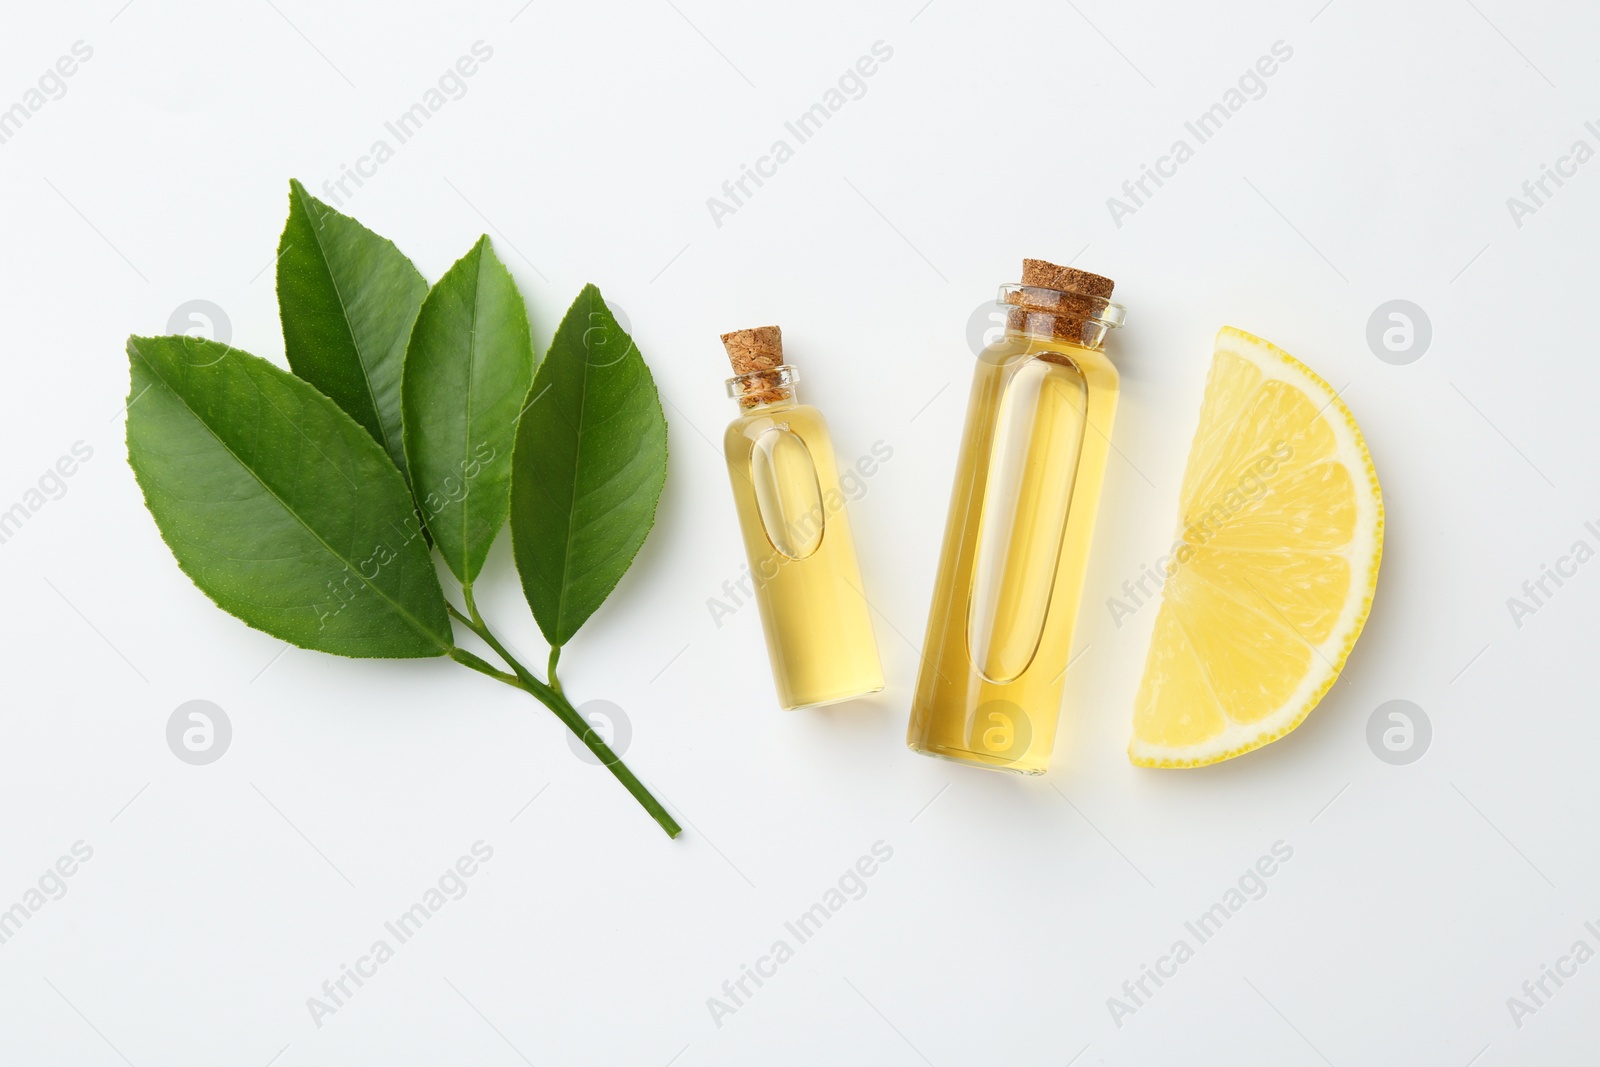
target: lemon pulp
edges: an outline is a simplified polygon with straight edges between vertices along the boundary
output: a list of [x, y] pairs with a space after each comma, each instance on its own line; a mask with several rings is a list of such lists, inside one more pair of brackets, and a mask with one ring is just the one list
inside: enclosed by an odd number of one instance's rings
[[1129, 757], [1136, 765], [1185, 768], [1213, 763], [1259, 748], [1296, 728], [1336, 679], [1370, 611], [1381, 554], [1384, 513], [1378, 480], [1365, 442], [1349, 409], [1326, 382], [1283, 350], [1241, 330], [1225, 326], [1218, 334], [1200, 418], [1180, 493], [1180, 523], [1136, 705]]

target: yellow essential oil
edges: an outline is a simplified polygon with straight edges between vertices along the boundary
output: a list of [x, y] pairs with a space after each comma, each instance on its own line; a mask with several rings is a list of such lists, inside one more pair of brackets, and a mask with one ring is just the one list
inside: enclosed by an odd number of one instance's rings
[[1002, 286], [999, 299], [1006, 312], [1005, 334], [981, 353], [975, 371], [907, 740], [914, 751], [996, 769], [1039, 775], [1048, 768], [1107, 458], [1119, 376], [1101, 347], [1109, 329], [1122, 325], [1123, 309], [1109, 300], [1111, 280], [1036, 260], [1024, 260], [1023, 284]]
[[722, 337], [737, 375], [728, 382], [729, 393], [738, 401], [742, 413], [725, 430], [724, 450], [780, 705], [787, 710], [839, 702], [882, 690], [884, 681], [829, 431], [819, 410], [796, 402], [797, 370], [782, 362], [781, 335], [776, 326], [733, 332]]

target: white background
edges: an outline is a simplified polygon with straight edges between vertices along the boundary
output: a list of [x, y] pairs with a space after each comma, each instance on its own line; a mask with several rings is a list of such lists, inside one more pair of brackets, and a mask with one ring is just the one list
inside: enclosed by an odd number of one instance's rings
[[[1600, 120], [1594, 15], [1579, 6], [1476, 0], [1183, 4], [809, 3], [781, 11], [717, 0], [343, 5], [290, 1], [9, 4], [0, 35], [0, 108], [13, 104], [79, 39], [94, 55], [0, 151], [0, 312], [5, 326], [0, 511], [81, 440], [94, 457], [0, 549], [5, 701], [0, 764], [0, 909], [12, 905], [79, 839], [94, 855], [0, 952], [0, 1063], [29, 1065], [672, 1064], [1571, 1064], [1595, 1048], [1600, 962], [1590, 962], [1518, 1027], [1505, 1002], [1600, 920], [1594, 655], [1600, 563], [1589, 563], [1519, 628], [1505, 603], [1597, 523], [1594, 304], [1600, 162], [1589, 162], [1518, 228], [1505, 202]], [[224, 309], [234, 345], [282, 361], [271, 265], [293, 175], [318, 195], [479, 39], [494, 56], [343, 208], [398, 243], [433, 280], [485, 230], [524, 288], [539, 345], [586, 280], [628, 313], [671, 423], [671, 468], [656, 527], [633, 569], [563, 659], [567, 691], [624, 707], [634, 730], [626, 758], [678, 811], [687, 833], [670, 843], [605, 772], [575, 758], [554, 718], [528, 698], [443, 661], [377, 664], [293, 650], [219, 612], [183, 577], [155, 531], [124, 461], [125, 335], [167, 332], [173, 309], [198, 298]], [[1298, 732], [1258, 753], [1195, 773], [1133, 769], [1124, 751], [1153, 608], [1114, 626], [1105, 601], [1171, 542], [1176, 496], [1215, 329], [1229, 323], [1268, 337], [1340, 387], [1365, 431], [1386, 493], [1387, 541], [1375, 610], [1340, 682]], [[1027, 781], [914, 757], [902, 743], [970, 368], [967, 319], [1030, 255], [1114, 276], [1130, 325], [1110, 341], [1125, 382], [1054, 770]], [[870, 701], [787, 715], [776, 709], [755, 610], [714, 622], [707, 603], [744, 564], [718, 436], [732, 414], [718, 332], [776, 321], [847, 462], [882, 441], [894, 451], [852, 510], [889, 687]], [[479, 839], [495, 850], [468, 886], [319, 1028], [306, 1003]], [[893, 59], [739, 211], [716, 226], [705, 203], [881, 39]], [[866, 888], [719, 1028], [706, 1005], [878, 840], [894, 851]], [[1279, 40], [1294, 50], [1266, 87], [1120, 228], [1105, 206]], [[1294, 856], [1138, 1013], [1115, 1022], [1107, 1004], [1279, 840]], [[167, 717], [191, 698], [224, 707], [235, 734], [221, 761], [189, 767], [166, 747]], [[1420, 762], [1390, 767], [1368, 750], [1368, 716], [1392, 698], [1423, 707], [1434, 737]], [[1372, 310], [1399, 297], [1426, 309], [1434, 340], [1418, 362], [1387, 365], [1366, 344]], [[478, 588], [486, 614], [536, 661], [544, 656], [502, 539]]]

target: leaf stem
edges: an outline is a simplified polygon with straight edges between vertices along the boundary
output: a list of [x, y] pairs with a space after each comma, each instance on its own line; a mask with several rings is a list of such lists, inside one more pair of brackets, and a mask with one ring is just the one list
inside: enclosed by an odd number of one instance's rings
[[550, 650], [547, 666], [548, 683], [553, 690], [558, 693], [564, 693], [556, 672], [562, 645], [553, 645]]
[[453, 648], [448, 654], [450, 658], [470, 668], [522, 691], [522, 685], [515, 675], [498, 670], [486, 661], [465, 649]]
[[681, 834], [681, 827], [597, 733], [560, 691], [542, 682], [515, 659], [484, 622], [468, 592], [466, 600], [470, 615], [464, 614], [447, 601], [447, 608], [450, 614], [473, 632], [496, 652], [515, 673], [509, 676], [472, 653], [458, 648], [451, 651], [450, 657], [465, 666], [529, 693], [551, 710], [594, 754], [637, 800], [672, 839]]

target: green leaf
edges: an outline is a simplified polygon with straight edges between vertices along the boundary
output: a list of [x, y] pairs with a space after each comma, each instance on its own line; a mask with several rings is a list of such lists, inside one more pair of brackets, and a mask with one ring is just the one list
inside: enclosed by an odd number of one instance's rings
[[563, 646], [607, 597], [628, 568], [650, 530], [666, 474], [667, 428], [653, 379], [633, 341], [616, 322], [597, 288], [588, 284], [569, 309], [534, 379], [516, 438], [511, 495], [511, 525], [515, 559], [526, 596], [542, 632], [552, 646]]
[[412, 331], [402, 387], [406, 453], [414, 495], [434, 539], [453, 574], [466, 586], [476, 578], [508, 513], [513, 443], [518, 417], [535, 370], [526, 307], [514, 281], [484, 236], [446, 273], [427, 295]]
[[445, 654], [454, 642], [436, 571], [419, 531], [405, 482], [368, 433], [315, 387], [259, 358], [208, 340], [187, 337], [131, 338], [127, 343], [132, 377], [127, 425], [129, 459], [150, 511], [181, 568], [216, 603], [248, 624], [300, 647], [357, 657], [418, 657]]
[[290, 210], [277, 253], [277, 289], [287, 357], [292, 371], [334, 400], [380, 443], [403, 474], [407, 471], [402, 438], [401, 383], [408, 336], [428, 288], [424, 277], [394, 244], [311, 196], [297, 180], [291, 180]]

